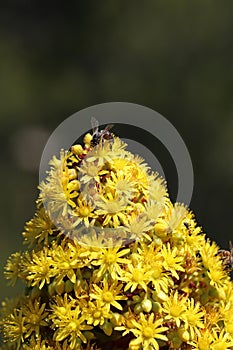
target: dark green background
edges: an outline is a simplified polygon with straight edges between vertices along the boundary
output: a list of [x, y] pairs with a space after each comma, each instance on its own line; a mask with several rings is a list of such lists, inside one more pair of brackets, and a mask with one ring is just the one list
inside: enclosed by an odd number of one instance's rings
[[[170, 0], [150, 1], [23, 1], [1, 2], [0, 7], [0, 90], [1, 198], [0, 204], [1, 240], [0, 256], [1, 270], [9, 254], [22, 248], [21, 232], [25, 222], [34, 215], [38, 181], [38, 167], [43, 146], [52, 131], [66, 118], [80, 109], [99, 103], [113, 101], [131, 102], [148, 106], [165, 116], [176, 128], [188, 147], [193, 163], [195, 179], [195, 185], [191, 207], [207, 235], [226, 248], [232, 236], [233, 152], [233, 44], [233, 1], [174, 1]], [[174, 198], [177, 189], [175, 169], [168, 167], [169, 190]], [[15, 294], [17, 289], [8, 288], [1, 276], [0, 299]], [[158, 159], [165, 168], [169, 162], [163, 149], [158, 144]]]

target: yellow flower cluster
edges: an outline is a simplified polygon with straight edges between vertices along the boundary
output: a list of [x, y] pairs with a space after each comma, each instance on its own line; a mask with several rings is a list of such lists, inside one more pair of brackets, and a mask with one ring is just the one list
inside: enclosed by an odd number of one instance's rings
[[14, 300], [6, 300], [2, 303], [0, 324], [4, 339], [1, 349], [44, 350], [103, 349], [128, 350], [179, 349], [220, 350], [233, 349], [233, 285], [224, 261], [216, 244], [209, 241], [196, 223], [192, 212], [180, 203], [171, 204], [164, 180], [151, 170], [142, 158], [126, 150], [126, 144], [114, 135], [112, 140], [102, 140], [93, 147], [91, 134], [84, 136], [84, 145], [74, 145], [69, 152], [62, 151], [59, 160], [55, 156], [50, 163], [51, 167], [46, 181], [41, 183], [36, 213], [33, 219], [26, 223], [23, 238], [29, 249], [24, 252], [12, 254], [5, 265], [5, 276], [12, 285], [19, 279], [23, 280], [26, 286], [24, 295]]

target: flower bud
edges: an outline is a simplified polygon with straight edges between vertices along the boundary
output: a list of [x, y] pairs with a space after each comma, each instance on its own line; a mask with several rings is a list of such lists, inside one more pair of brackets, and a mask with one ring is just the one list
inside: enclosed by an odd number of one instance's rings
[[134, 295], [133, 297], [133, 301], [137, 303], [141, 301], [141, 297], [138, 295]]
[[72, 180], [76, 179], [77, 175], [77, 171], [74, 169], [68, 169], [68, 175], [70, 180]]
[[181, 339], [185, 342], [189, 341], [190, 340], [190, 336], [188, 331], [186, 329], [182, 328], [181, 327], [178, 331], [178, 332], [180, 339]]
[[142, 306], [141, 304], [136, 304], [134, 308], [134, 313], [138, 314], [143, 311]]
[[31, 299], [33, 300], [39, 297], [40, 295], [40, 291], [37, 287], [33, 287], [31, 293]]
[[156, 313], [159, 313], [161, 309], [161, 304], [159, 302], [153, 301], [152, 302], [152, 311]]
[[162, 291], [158, 292], [160, 293], [157, 293], [158, 298], [162, 300], [162, 301], [166, 301], [168, 299], [168, 295], [166, 294]]
[[111, 321], [115, 326], [119, 326], [123, 323], [124, 319], [124, 317], [120, 314], [116, 312], [115, 311], [112, 315]]
[[69, 280], [68, 279], [65, 283], [65, 293], [71, 293], [69, 292], [73, 291], [74, 287], [74, 284]]
[[104, 332], [107, 336], [111, 336], [113, 329], [113, 325], [109, 322], [105, 321], [103, 325], [99, 327], [104, 331]]
[[79, 155], [83, 153], [83, 149], [81, 145], [79, 144], [75, 145], [74, 144], [71, 148], [71, 150], [75, 155]]
[[64, 294], [65, 288], [65, 284], [63, 280], [59, 281], [61, 282], [56, 283], [55, 288], [56, 292], [61, 295], [63, 292]]
[[72, 181], [68, 183], [67, 187], [70, 192], [73, 191], [78, 191], [80, 188], [80, 184], [78, 180], [72, 180]]
[[167, 235], [169, 228], [168, 224], [163, 220], [161, 220], [157, 222], [154, 227], [155, 232], [157, 236], [161, 238], [165, 238]]
[[54, 283], [52, 283], [48, 285], [48, 292], [50, 296], [52, 296], [56, 293], [55, 288], [55, 287]]
[[143, 311], [147, 312], [149, 313], [152, 309], [152, 303], [150, 299], [144, 299], [141, 304], [142, 306]]
[[88, 133], [84, 136], [83, 140], [85, 144], [85, 145], [90, 146], [91, 141], [92, 139], [92, 135], [89, 133]]

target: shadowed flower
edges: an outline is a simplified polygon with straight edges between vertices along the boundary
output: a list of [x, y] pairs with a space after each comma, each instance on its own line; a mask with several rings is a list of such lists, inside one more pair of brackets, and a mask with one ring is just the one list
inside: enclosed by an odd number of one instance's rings
[[71, 349], [76, 349], [80, 344], [79, 340], [84, 343], [87, 343], [87, 340], [82, 331], [90, 330], [94, 327], [86, 324], [86, 316], [82, 314], [79, 306], [74, 299], [69, 298], [69, 302], [66, 294], [63, 299], [57, 297], [58, 306], [55, 302], [51, 304], [52, 313], [50, 317], [53, 324], [53, 328], [55, 329], [54, 336], [54, 340], [61, 341], [68, 338], [69, 344]]

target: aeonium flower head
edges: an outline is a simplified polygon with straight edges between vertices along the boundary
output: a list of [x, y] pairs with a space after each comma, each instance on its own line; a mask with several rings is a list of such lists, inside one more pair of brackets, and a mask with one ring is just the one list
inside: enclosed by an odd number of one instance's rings
[[233, 349], [233, 284], [217, 244], [209, 242], [195, 221], [194, 214], [182, 204], [170, 201], [165, 181], [139, 156], [127, 151], [125, 143], [113, 135], [107, 140], [102, 137], [94, 143], [92, 134], [87, 134], [82, 145], [73, 145], [69, 151], [61, 151], [60, 158], [53, 157], [47, 179], [39, 185], [40, 191], [35, 216], [27, 222], [23, 234], [28, 250], [21, 253], [14, 253], [7, 261], [5, 275], [12, 285], [19, 279], [25, 284], [24, 295], [14, 301], [7, 300], [2, 303], [0, 325], [5, 342], [3, 349], [14, 350], [44, 349], [57, 350], [102, 350], [108, 348], [123, 350], [187, 349], [212, 350]]

